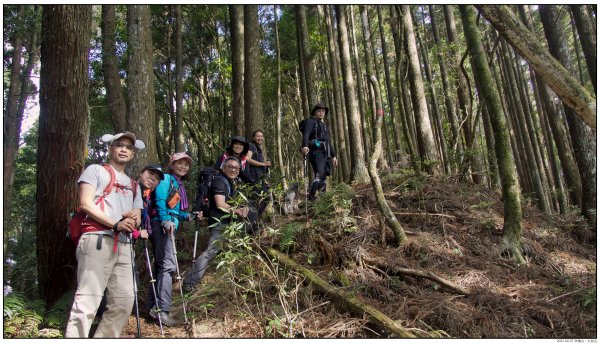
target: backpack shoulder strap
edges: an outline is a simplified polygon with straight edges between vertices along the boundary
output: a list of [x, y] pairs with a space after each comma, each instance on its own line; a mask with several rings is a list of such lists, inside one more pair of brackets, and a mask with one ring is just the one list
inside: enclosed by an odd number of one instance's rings
[[132, 178], [130, 178], [131, 182], [131, 185], [133, 194], [133, 198], [134, 202], [137, 194], [137, 185], [138, 185], [137, 181]]
[[103, 196], [105, 197], [106, 196], [111, 192], [113, 188], [115, 183], [116, 177], [114, 170], [109, 164], [106, 163], [102, 164], [102, 165], [107, 172], [109, 173], [110, 179], [109, 183], [108, 184], [105, 188], [103, 192]]

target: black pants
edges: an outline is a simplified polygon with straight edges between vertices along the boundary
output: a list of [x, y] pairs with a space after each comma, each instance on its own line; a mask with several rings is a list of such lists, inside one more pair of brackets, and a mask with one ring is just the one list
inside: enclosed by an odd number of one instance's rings
[[309, 161], [313, 169], [315, 176], [311, 184], [309, 193], [313, 197], [319, 189], [323, 191], [326, 184], [326, 178], [329, 174], [327, 170], [328, 157], [325, 151], [311, 151], [309, 154]]

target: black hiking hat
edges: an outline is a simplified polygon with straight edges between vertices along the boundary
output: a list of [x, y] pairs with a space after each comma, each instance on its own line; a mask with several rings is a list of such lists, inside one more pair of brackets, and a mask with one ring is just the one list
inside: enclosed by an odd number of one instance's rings
[[238, 142], [243, 144], [244, 148], [241, 154], [241, 156], [245, 156], [247, 153], [249, 149], [249, 144], [243, 136], [234, 136], [232, 137], [231, 138], [230, 143], [227, 149], [232, 155], [233, 151], [233, 146], [234, 142]]
[[311, 111], [311, 116], [314, 116], [314, 112], [318, 109], [324, 109], [325, 111], [325, 117], [328, 113], [328, 108], [325, 104], [321, 103], [317, 103], [313, 108]]
[[150, 165], [146, 165], [141, 171], [140, 174], [147, 170], [150, 171], [154, 172], [158, 174], [159, 174], [161, 180], [164, 180], [164, 173], [160, 164], [148, 164]]

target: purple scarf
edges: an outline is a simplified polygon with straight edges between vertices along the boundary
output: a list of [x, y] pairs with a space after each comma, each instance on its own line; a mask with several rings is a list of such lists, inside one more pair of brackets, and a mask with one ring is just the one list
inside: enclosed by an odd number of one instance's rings
[[179, 192], [181, 197], [180, 202], [180, 207], [181, 211], [185, 211], [188, 207], [188, 200], [185, 188], [183, 184], [183, 183], [178, 176], [174, 175], [173, 175], [178, 184], [179, 188]]

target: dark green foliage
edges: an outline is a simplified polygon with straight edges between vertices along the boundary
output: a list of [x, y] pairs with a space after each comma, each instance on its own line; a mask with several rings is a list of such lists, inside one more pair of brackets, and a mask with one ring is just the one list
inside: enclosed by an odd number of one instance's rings
[[286, 224], [282, 226], [279, 232], [281, 236], [279, 243], [279, 250], [283, 252], [287, 251], [291, 249], [293, 250], [298, 232], [302, 229], [302, 223], [296, 222], [292, 222]]

